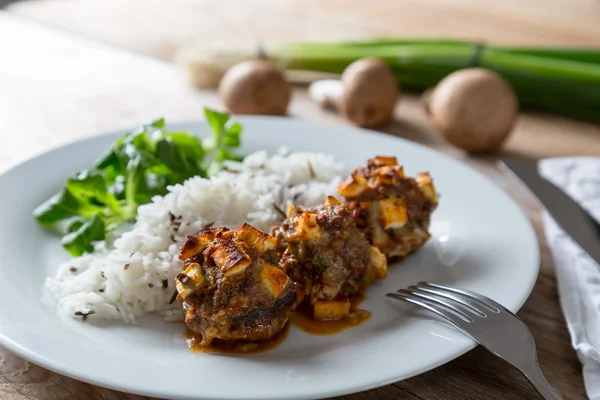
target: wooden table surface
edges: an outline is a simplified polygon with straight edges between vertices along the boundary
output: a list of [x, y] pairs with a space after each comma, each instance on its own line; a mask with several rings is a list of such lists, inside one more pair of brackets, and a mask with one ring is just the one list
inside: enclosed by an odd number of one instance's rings
[[[113, 46], [0, 11], [0, 119], [3, 128], [0, 137], [0, 168], [48, 148], [104, 131], [127, 128], [163, 115], [170, 122], [199, 119], [202, 105], [219, 106], [219, 100], [213, 91], [200, 92], [191, 88], [180, 71], [159, 58], [169, 59], [168, 52], [160, 54], [158, 43], [134, 30], [140, 40], [131, 45], [123, 25], [120, 39], [115, 31], [108, 28]], [[526, 212], [538, 233], [542, 258], [540, 274], [533, 292], [519, 314], [532, 330], [538, 346], [540, 363], [549, 381], [569, 399], [586, 399], [580, 365], [572, 348], [558, 301], [552, 261], [543, 236], [539, 205], [527, 190], [495, 167], [494, 157], [479, 158], [469, 157], [444, 143], [436, 134], [416, 98], [405, 96], [398, 105], [394, 120], [383, 131], [437, 148], [464, 160], [483, 172], [508, 191]], [[489, 3], [484, 7], [468, 0], [457, 1], [455, 9], [442, 0], [383, 2], [369, 11], [385, 17], [387, 7], [397, 10], [401, 21], [408, 21], [401, 11], [426, 20], [441, 12], [448, 16], [442, 22], [432, 25], [433, 33], [441, 35], [455, 30], [459, 36], [479, 35], [491, 40], [531, 43], [543, 42], [576, 45], [600, 45], [600, 26], [594, 22], [600, 9], [600, 2], [533, 1], [524, 6], [516, 1], [507, 1], [505, 6]], [[448, 364], [413, 378], [374, 390], [341, 397], [347, 400], [406, 399], [536, 399], [536, 394], [520, 374], [479, 347]], [[533, 158], [585, 154], [600, 155], [600, 127], [546, 115], [523, 114], [503, 152]], [[142, 399], [135, 396], [97, 387], [62, 376], [32, 364], [0, 347], [0, 399]], [[356, 36], [404, 31], [395, 27], [393, 18], [382, 18], [381, 25], [350, 12], [341, 16], [333, 12], [342, 2], [325, 2], [319, 12], [303, 11], [294, 26], [294, 14], [278, 2], [262, 0], [260, 4], [289, 19], [273, 21], [277, 29], [317, 37], [318, 29], [314, 25], [303, 31], [299, 24], [320, 23], [321, 29], [347, 35], [351, 27], [357, 27]], [[34, 6], [48, 10], [48, 15], [62, 15], [63, 20], [88, 12], [88, 29], [110, 15], [108, 4], [118, 4], [113, 0], [93, 3], [95, 8], [85, 11], [81, 4], [93, 5], [89, 0], [67, 1], [49, 0], [45, 3], [33, 2], [23, 3], [22, 8], [13, 7], [13, 12], [35, 17]], [[318, 121], [345, 123], [335, 115], [321, 110], [308, 101], [304, 88], [296, 88], [290, 116]], [[220, 8], [218, 12], [207, 6], [211, 2], [199, 1], [180, 4], [174, 1], [168, 7], [195, 5], [208, 14], [195, 13], [199, 21], [208, 22], [215, 13], [220, 17], [234, 18]], [[63, 28], [98, 37], [82, 28], [84, 21], [79, 20], [79, 27], [57, 23]], [[316, 10], [317, 1], [289, 1], [291, 9], [310, 2]], [[472, 18], [473, 31], [466, 30], [459, 17]], [[413, 22], [413, 34], [431, 33]], [[148, 57], [120, 48], [114, 44], [154, 56]], [[504, 22], [501, 28], [490, 28], [491, 21]], [[258, 29], [266, 29], [264, 22], [253, 20]], [[147, 0], [148, 9], [156, 8], [158, 2]], [[237, 21], [244, 15], [238, 2]], [[174, 24], [173, 29], [181, 33], [185, 29]], [[510, 13], [511, 6], [523, 11]], [[132, 0], [131, 4], [141, 6], [142, 2]], [[138, 8], [143, 17], [147, 9]], [[335, 14], [333, 22], [327, 18]]]

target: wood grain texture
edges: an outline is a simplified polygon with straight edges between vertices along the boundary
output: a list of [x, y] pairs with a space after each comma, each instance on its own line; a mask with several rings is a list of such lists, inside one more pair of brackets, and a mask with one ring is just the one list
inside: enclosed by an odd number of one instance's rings
[[451, 0], [294, 0], [169, 0], [102, 0], [32, 0], [15, 3], [8, 7], [8, 11], [44, 21], [89, 36], [169, 61], [182, 43], [198, 40], [205, 42], [216, 40], [254, 41], [261, 40], [318, 40], [351, 39], [377, 36], [434, 37], [480, 40], [505, 44], [567, 46], [600, 46], [600, 2], [593, 0], [517, 0], [495, 1]]
[[[213, 92], [199, 92], [191, 89], [180, 72], [167, 63], [92, 41], [0, 12], [0, 38], [19, 38], [18, 41], [0, 40], [0, 118], [3, 128], [0, 138], [0, 169], [10, 163], [57, 145], [105, 131], [127, 128], [163, 115], [171, 122], [198, 119], [202, 105], [219, 106], [219, 100]], [[579, 361], [573, 351], [558, 302], [552, 262], [542, 231], [539, 203], [524, 187], [495, 167], [495, 157], [473, 158], [447, 145], [435, 132], [416, 98], [405, 96], [398, 104], [394, 120], [383, 131], [437, 148], [465, 161], [487, 175], [512, 195], [531, 219], [540, 240], [542, 259], [540, 276], [531, 296], [519, 314], [532, 330], [538, 346], [541, 365], [549, 381], [569, 399], [585, 399]], [[447, 364], [409, 380], [366, 392], [340, 397], [346, 400], [406, 399], [537, 399], [536, 395], [519, 373], [482, 349], [478, 348]], [[139, 400], [144, 398], [97, 387], [62, 376], [30, 363], [0, 347], [0, 398], [12, 400], [30, 399]], [[548, 156], [584, 154], [600, 155], [600, 127], [548, 116], [528, 114], [521, 116], [514, 133], [503, 151], [535, 159]], [[290, 116], [329, 123], [346, 123], [333, 113], [323, 111], [308, 101], [305, 89], [296, 88]], [[574, 26], [575, 32], [591, 41], [594, 31]], [[466, 10], [469, 1], [457, 1]], [[559, 3], [551, 0], [543, 9]], [[525, 14], [533, 6], [525, 5]], [[313, 15], [307, 9], [303, 15]], [[328, 2], [328, 8], [337, 2]], [[434, 4], [429, 0], [422, 4]]]

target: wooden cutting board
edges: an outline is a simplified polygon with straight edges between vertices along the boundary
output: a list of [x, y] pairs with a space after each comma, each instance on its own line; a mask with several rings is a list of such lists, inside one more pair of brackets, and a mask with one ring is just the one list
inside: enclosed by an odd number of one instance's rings
[[[600, 47], [600, 0], [532, 0], [525, 2], [518, 0], [476, 2], [471, 0], [354, 0], [350, 3], [342, 0], [169, 0], [102, 0], [32, 0], [14, 3], [7, 8], [10, 13], [45, 22], [75, 33], [170, 62], [181, 47], [192, 42], [211, 43], [221, 41], [248, 42], [290, 40], [335, 40], [377, 37], [407, 37], [452, 38], [518, 45]], [[598, 126], [543, 115], [523, 114], [506, 147], [507, 151], [530, 158], [535, 158], [573, 154], [590, 155], [600, 154], [600, 138]], [[409, 122], [418, 125], [423, 132], [432, 132], [427, 120], [421, 116]], [[416, 99], [408, 98], [404, 103], [415, 103]]]
[[259, 0], [126, 0], [33, 0], [15, 3], [7, 9], [10, 12], [48, 22], [66, 29], [169, 61], [180, 45], [189, 41], [212, 42], [216, 40], [252, 41], [265, 40], [325, 40], [388, 36], [467, 39], [519, 45], [577, 46], [600, 46], [600, 2], [593, 0], [515, 0], [493, 1], [453, 0]]

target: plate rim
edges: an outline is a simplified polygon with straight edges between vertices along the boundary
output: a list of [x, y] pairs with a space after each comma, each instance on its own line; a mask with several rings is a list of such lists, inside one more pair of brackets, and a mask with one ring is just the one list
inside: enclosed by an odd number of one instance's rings
[[[533, 226], [532, 222], [523, 209], [506, 190], [484, 174], [457, 157], [426, 145], [398, 136], [386, 133], [358, 127], [327, 122], [315, 121], [294, 117], [288, 117], [245, 115], [234, 115], [235, 119], [243, 124], [245, 120], [264, 121], [268, 123], [272, 121], [304, 125], [308, 127], [328, 128], [354, 130], [362, 134], [374, 135], [389, 138], [423, 148], [435, 153], [439, 157], [458, 164], [474, 173], [505, 194], [507, 199], [513, 204], [520, 218], [525, 221], [528, 228], [528, 232], [536, 246], [532, 249], [535, 263], [523, 298], [518, 303], [513, 312], [518, 312], [529, 298], [539, 277], [541, 259], [539, 238]], [[84, 382], [118, 391], [151, 397], [162, 397], [167, 396], [174, 399], [187, 399], [187, 396], [175, 396], [153, 391], [146, 391], [141, 387], [132, 384], [128, 386], [120, 385], [115, 385], [101, 377], [88, 376], [84, 373], [80, 373], [62, 362], [57, 362], [37, 353], [6, 337], [0, 328], [0, 344], [26, 360], [61, 375]], [[368, 385], [335, 390], [320, 390], [318, 396], [331, 397], [352, 394], [384, 386], [420, 375], [447, 363], [477, 347], [477, 343], [471, 341], [467, 343], [457, 345], [451, 355], [439, 359], [435, 362], [422, 368], [415, 369], [408, 375], [374, 381]], [[101, 139], [105, 137], [119, 135], [132, 130], [139, 126], [106, 131], [80, 138], [66, 140], [48, 148], [8, 162], [0, 170], [0, 176], [49, 153]], [[175, 129], [182, 126], [207, 126], [205, 119], [177, 121], [172, 123], [166, 122], [167, 128]], [[299, 395], [294, 395], [293, 399], [315, 399], [316, 391]], [[224, 396], [223, 399], [238, 399], [238, 397]], [[195, 397], [200, 399], [205, 397]]]

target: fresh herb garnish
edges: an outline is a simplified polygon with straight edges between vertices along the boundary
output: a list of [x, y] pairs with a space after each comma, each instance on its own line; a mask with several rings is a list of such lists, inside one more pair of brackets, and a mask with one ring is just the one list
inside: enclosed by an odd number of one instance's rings
[[59, 227], [63, 232], [62, 244], [69, 253], [76, 256], [93, 251], [93, 242], [104, 240], [109, 233], [125, 222], [134, 222], [138, 206], [151, 202], [152, 197], [166, 194], [168, 186], [180, 183], [193, 176], [209, 177], [221, 171], [225, 160], [242, 160], [235, 150], [239, 147], [242, 127], [239, 123], [231, 121], [229, 115], [205, 108], [204, 115], [213, 132], [212, 136], [203, 142], [196, 136], [183, 132], [173, 132], [165, 130], [165, 120], [160, 119], [126, 134], [119, 138], [91, 168], [76, 173], [67, 179], [65, 186], [55, 195], [35, 209], [34, 216], [39, 223], [51, 227]]
[[316, 252], [313, 257], [312, 262], [312, 264], [319, 267], [321, 271], [324, 271], [328, 266], [327, 264], [320, 253], [318, 252]]
[[240, 138], [242, 131], [242, 125], [237, 122], [233, 122], [228, 114], [205, 109], [205, 114], [208, 124], [212, 127], [213, 135], [204, 142], [204, 147], [207, 153], [210, 153], [208, 157], [210, 161], [207, 170], [208, 175], [212, 175], [217, 173], [223, 169], [223, 162], [227, 160], [232, 160], [241, 161], [243, 158], [235, 153], [235, 149], [239, 147], [240, 143]]

